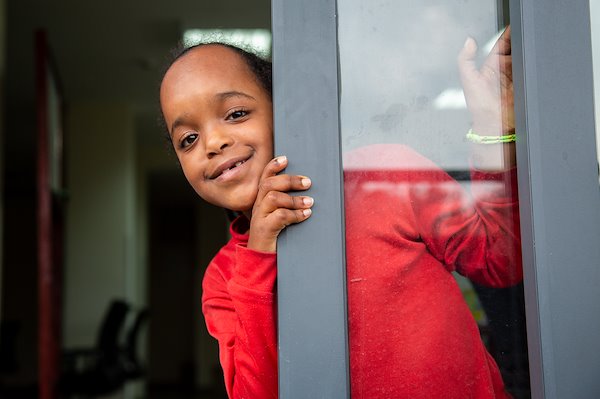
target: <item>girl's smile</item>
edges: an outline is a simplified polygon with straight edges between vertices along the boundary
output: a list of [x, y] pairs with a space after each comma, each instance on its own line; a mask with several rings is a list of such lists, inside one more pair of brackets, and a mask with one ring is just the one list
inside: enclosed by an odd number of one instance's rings
[[216, 180], [220, 182], [225, 182], [234, 178], [245, 169], [247, 165], [247, 161], [251, 160], [252, 154], [248, 157], [236, 157], [225, 162], [218, 166], [208, 177], [208, 178], [212, 180]]
[[210, 203], [237, 211], [250, 211], [256, 199], [260, 178], [265, 166], [273, 158], [272, 115], [272, 106], [270, 95], [258, 82], [243, 59], [231, 49], [217, 45], [204, 45], [191, 50], [176, 61], [166, 73], [161, 86], [160, 99], [164, 118], [176, 153], [186, 178], [198, 194]]

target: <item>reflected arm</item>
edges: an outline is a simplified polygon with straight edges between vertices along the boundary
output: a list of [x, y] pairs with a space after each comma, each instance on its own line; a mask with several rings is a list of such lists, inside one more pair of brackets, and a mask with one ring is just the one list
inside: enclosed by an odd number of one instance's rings
[[[501, 136], [515, 133], [514, 108], [514, 97], [512, 73], [511, 36], [509, 25], [501, 35], [481, 66], [476, 66], [477, 43], [471, 38], [467, 38], [458, 56], [458, 65], [466, 102], [472, 118], [472, 130], [477, 134], [483, 136]], [[471, 148], [473, 167], [480, 170], [497, 171], [506, 170], [516, 166], [515, 143], [501, 144], [473, 144]]]

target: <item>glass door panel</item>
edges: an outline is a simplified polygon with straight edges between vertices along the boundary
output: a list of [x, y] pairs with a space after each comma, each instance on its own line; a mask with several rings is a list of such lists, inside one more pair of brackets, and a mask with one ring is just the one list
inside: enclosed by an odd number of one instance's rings
[[371, 399], [397, 397], [425, 398], [506, 397], [526, 398], [530, 396], [525, 328], [516, 172], [514, 151], [515, 129], [513, 105], [510, 33], [507, 4], [490, 1], [435, 1], [419, 2], [376, 0], [346, 0], [337, 4], [340, 77], [340, 115], [343, 157], [351, 397]]

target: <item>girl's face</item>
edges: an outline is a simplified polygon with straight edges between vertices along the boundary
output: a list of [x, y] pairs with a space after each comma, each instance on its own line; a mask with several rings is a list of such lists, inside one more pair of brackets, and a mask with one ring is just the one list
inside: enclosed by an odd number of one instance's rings
[[205, 45], [192, 50], [176, 61], [166, 73], [161, 85], [160, 98], [163, 115], [176, 153], [186, 178], [197, 193], [208, 202], [235, 211], [251, 211], [256, 198], [260, 178], [266, 164], [273, 158], [272, 104], [269, 95], [260, 85], [240, 55], [228, 48], [216, 45]]

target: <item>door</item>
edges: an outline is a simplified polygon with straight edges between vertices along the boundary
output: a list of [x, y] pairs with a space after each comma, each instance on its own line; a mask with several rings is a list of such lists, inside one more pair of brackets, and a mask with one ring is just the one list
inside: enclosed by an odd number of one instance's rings
[[[467, 275], [467, 280], [444, 280], [463, 293], [461, 308], [470, 312], [469, 326], [482, 332], [477, 339], [494, 360], [487, 369], [499, 372], [504, 385], [515, 397], [540, 397], [593, 396], [599, 389], [593, 375], [600, 370], [599, 360], [585, 349], [599, 347], [592, 333], [600, 326], [598, 279], [600, 221], [591, 85], [591, 60], [587, 3], [548, 7], [540, 2], [429, 2], [425, 4], [347, 1], [306, 1], [295, 3], [273, 1], [276, 154], [288, 155], [290, 172], [308, 175], [313, 180], [314, 214], [308, 222], [286, 230], [278, 244], [279, 341], [280, 397], [360, 397], [360, 391], [381, 388], [357, 362], [357, 348], [368, 348], [369, 338], [380, 339], [375, 347], [380, 352], [384, 343], [404, 341], [406, 331], [383, 323], [413, 322], [416, 316], [401, 318], [387, 308], [386, 317], [375, 319], [356, 315], [378, 312], [390, 297], [383, 281], [401, 282], [404, 270], [385, 267], [396, 279], [379, 275], [379, 284], [357, 296], [355, 286], [365, 283], [365, 277], [356, 273], [357, 243], [379, 234], [379, 240], [398, 248], [398, 242], [378, 229], [386, 223], [426, 245], [426, 256], [438, 259], [453, 279], [456, 271]], [[455, 62], [469, 36], [479, 43], [473, 61], [480, 71], [488, 53], [510, 20], [517, 170], [501, 179], [501, 188], [515, 188], [514, 175], [518, 176], [519, 209], [489, 223], [485, 236], [489, 242], [513, 233], [522, 238], [492, 250], [493, 258], [510, 257], [508, 273], [494, 281], [467, 271], [476, 260], [457, 261], [464, 253], [453, 256], [428, 248], [451, 248], [456, 234], [431, 221], [429, 229], [419, 230], [426, 222], [401, 225], [415, 214], [413, 209], [389, 205], [394, 193], [423, 210], [427, 199], [443, 194], [443, 200], [423, 214], [448, 214], [442, 205], [469, 203], [450, 199], [465, 192], [494, 192], [490, 178], [473, 178], [467, 131], [501, 140], [513, 133], [509, 130], [492, 133], [477, 131], [471, 108], [465, 108], [462, 79]], [[402, 165], [405, 181], [373, 180], [360, 181], [363, 189], [351, 191], [348, 185], [348, 167], [358, 165], [362, 170], [380, 168], [382, 164], [393, 167]], [[380, 364], [392, 371], [424, 370], [411, 379], [380, 373], [377, 378], [408, 383], [428, 379], [423, 363], [399, 369], [368, 352], [362, 364]], [[444, 191], [423, 176], [441, 171], [462, 189]], [[498, 142], [487, 148], [495, 162], [482, 168], [500, 169], [507, 160]], [[381, 266], [392, 257], [380, 248], [365, 256], [365, 264]], [[381, 201], [376, 207], [366, 201], [348, 207], [356, 195]], [[436, 351], [415, 353], [403, 361], [442, 352], [439, 346]], [[439, 323], [418, 325], [425, 332], [439, 327]], [[427, 300], [420, 300], [421, 314], [428, 315]], [[502, 356], [502, 345], [509, 345], [511, 356]], [[491, 234], [495, 225], [504, 227], [503, 234]], [[501, 320], [510, 320], [508, 330], [499, 327]], [[416, 279], [407, 286], [417, 295]], [[417, 180], [411, 168], [425, 173]], [[396, 192], [368, 197], [386, 189]], [[575, 358], [587, 367], [575, 367]], [[395, 295], [407, 293], [396, 286]], [[382, 299], [375, 309], [373, 299]]]

